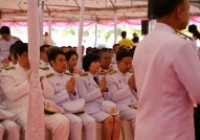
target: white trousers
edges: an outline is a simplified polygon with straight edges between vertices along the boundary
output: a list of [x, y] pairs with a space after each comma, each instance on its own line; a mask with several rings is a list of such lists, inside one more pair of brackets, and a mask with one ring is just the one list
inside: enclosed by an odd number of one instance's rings
[[95, 118], [93, 118], [89, 115], [85, 113], [83, 114], [77, 115], [66, 113], [65, 115], [68, 119], [69, 117], [70, 123], [70, 140], [82, 140], [82, 129], [84, 129], [86, 137], [85, 139], [88, 140], [95, 140], [96, 138], [96, 123], [94, 119]]
[[[56, 114], [52, 115], [45, 115], [45, 128], [51, 132], [52, 140], [68, 140], [69, 136], [69, 122], [68, 117], [67, 119], [64, 115], [60, 114]], [[21, 126], [25, 128], [26, 118], [26, 113], [22, 113], [15, 116], [17, 117], [14, 117], [15, 121]]]

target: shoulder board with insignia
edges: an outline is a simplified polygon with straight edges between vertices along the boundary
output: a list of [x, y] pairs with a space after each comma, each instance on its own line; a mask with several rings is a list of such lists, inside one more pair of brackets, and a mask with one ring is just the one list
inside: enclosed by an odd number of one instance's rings
[[82, 77], [87, 76], [88, 76], [88, 73], [83, 73], [79, 75]]
[[102, 75], [107, 75], [109, 73], [104, 72], [100, 72], [97, 74]]
[[54, 76], [54, 73], [49, 73], [51, 74], [47, 74], [46, 77], [47, 78], [49, 78]]
[[15, 69], [15, 67], [5, 67], [1, 68], [7, 70], [5, 71]]
[[71, 73], [64, 73], [67, 75], [73, 76], [75, 74]]
[[49, 70], [49, 67], [40, 67], [40, 69], [45, 70]]
[[195, 40], [191, 37], [183, 33], [178, 30], [175, 30], [177, 35], [178, 35], [182, 38], [186, 40], [194, 41], [192, 40]]
[[18, 37], [14, 36], [11, 37], [15, 38], [13, 39], [20, 40]]
[[110, 74], [108, 75], [112, 75], [118, 72], [116, 71], [112, 71], [108, 73]]

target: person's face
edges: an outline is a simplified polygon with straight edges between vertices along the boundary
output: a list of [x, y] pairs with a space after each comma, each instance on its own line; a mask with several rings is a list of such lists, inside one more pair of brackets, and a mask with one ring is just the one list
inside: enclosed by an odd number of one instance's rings
[[114, 48], [114, 52], [116, 55], [119, 50], [120, 46], [117, 46]]
[[46, 46], [44, 52], [41, 52], [41, 58], [46, 62], [48, 62], [48, 57], [46, 51], [47, 53], [48, 48]]
[[97, 61], [93, 61], [90, 65], [89, 68], [89, 72], [93, 73], [91, 74], [96, 74], [100, 69], [100, 63], [98, 59]]
[[17, 55], [18, 62], [21, 67], [27, 70], [30, 69], [30, 66], [28, 58], [28, 52], [24, 52], [21, 56], [18, 54]]
[[2, 38], [7, 41], [11, 40], [10, 39], [10, 35], [8, 34], [2, 34]]
[[124, 73], [129, 72], [131, 68], [132, 64], [131, 66], [132, 60], [132, 58], [130, 57], [124, 57], [122, 60], [117, 62], [118, 67], [121, 72]]
[[184, 3], [177, 7], [177, 21], [179, 22], [178, 25], [178, 30], [180, 30], [185, 29], [189, 21], [189, 9], [190, 5], [189, 7], [189, 1], [188, 0], [184, 0]]
[[65, 55], [59, 54], [59, 56], [58, 54], [54, 62], [53, 60], [50, 62], [53, 68], [56, 72], [61, 73], [65, 72], [67, 67], [67, 63], [66, 60]]
[[17, 60], [14, 55], [14, 54], [11, 53], [10, 56], [10, 58], [13, 64], [17, 64]]
[[110, 65], [111, 61], [111, 57], [110, 52], [103, 52], [101, 55], [100, 64], [103, 69], [108, 69]]
[[67, 63], [69, 68], [71, 68], [71, 69], [75, 67], [77, 64], [77, 59], [78, 59], [76, 55], [72, 55]]

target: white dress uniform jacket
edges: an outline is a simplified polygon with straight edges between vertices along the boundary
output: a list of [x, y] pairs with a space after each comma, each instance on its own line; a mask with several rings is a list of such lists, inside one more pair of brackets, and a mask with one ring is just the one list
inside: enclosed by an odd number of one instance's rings
[[[20, 125], [23, 127], [25, 126], [27, 114], [29, 95], [29, 89], [30, 87], [28, 79], [30, 72], [29, 70], [24, 70], [18, 63], [15, 68], [1, 73], [1, 86], [2, 90], [5, 95], [5, 107], [9, 110], [16, 115], [13, 119]], [[56, 115], [51, 115], [45, 116], [45, 127], [51, 131], [53, 140], [60, 140], [67, 139], [69, 135], [69, 123], [68, 119], [64, 116], [60, 114], [54, 114]], [[51, 96], [51, 92], [47, 90], [49, 89], [47, 84], [45, 84], [45, 79], [43, 82], [43, 87], [45, 92], [43, 92], [44, 97], [49, 98], [53, 96], [53, 93]]]
[[137, 47], [134, 57], [133, 63], [135, 72], [136, 84], [138, 90], [139, 102], [136, 120], [135, 140], [194, 140], [194, 131], [193, 108], [194, 103], [200, 103], [200, 64], [194, 43], [185, 40], [177, 35], [174, 29], [167, 25], [162, 23], [158, 23], [153, 31], [148, 35], [145, 38]]
[[[136, 110], [130, 107], [128, 107], [134, 105], [132, 104], [137, 104], [138, 100], [137, 93], [135, 91], [130, 89], [128, 85], [128, 80], [129, 80], [133, 73], [128, 72], [124, 74], [118, 69], [117, 70], [114, 74], [112, 74], [107, 76], [108, 82], [108, 87], [111, 99], [111, 100], [115, 102], [120, 112], [122, 112], [128, 110]], [[133, 116], [129, 114], [126, 114], [128, 115], [121, 118], [124, 119], [128, 119], [133, 118]]]
[[116, 103], [117, 107], [117, 108], [120, 112], [120, 114], [121, 118], [125, 120], [129, 120], [131, 124], [132, 128], [132, 129], [134, 132], [136, 113], [136, 108], [133, 108], [133, 105], [137, 104], [138, 100], [138, 98], [137, 93], [133, 90], [130, 89], [128, 85], [128, 81], [132, 75], [133, 73], [128, 72], [126, 73], [122, 73], [118, 68], [116, 72], [112, 74], [107, 76], [108, 82], [108, 88], [110, 95], [112, 101]]
[[78, 92], [82, 98], [84, 98], [86, 102], [85, 109], [87, 113], [93, 117], [94, 117], [97, 122], [101, 122], [105, 120], [110, 114], [106, 113], [105, 112], [101, 110], [101, 105], [104, 100], [104, 94], [106, 95], [107, 93], [103, 93], [101, 92], [99, 87], [93, 78], [95, 76], [90, 73], [85, 73], [87, 74], [81, 77], [77, 80], [77, 88]]
[[[0, 124], [0, 140], [4, 140], [3, 139], [6, 135], [7, 139], [8, 140], [19, 140], [20, 138], [20, 127], [13, 121], [9, 119], [7, 119], [3, 120]], [[3, 103], [5, 99], [3, 92], [0, 87], [0, 111], [1, 117], [4, 117], [6, 114], [7, 118], [8, 116], [13, 117], [11, 116], [15, 114], [11, 113], [11, 115], [8, 111], [8, 113], [4, 112], [4, 110], [7, 110], [3, 104]]]
[[[66, 111], [65, 114], [70, 121], [70, 126], [73, 126], [71, 127], [70, 128], [70, 139], [75, 140], [81, 140], [82, 138], [82, 128], [84, 125], [84, 128], [86, 136], [86, 140], [92, 140], [96, 139], [96, 125], [95, 121], [92, 117], [85, 113], [77, 114], [77, 115], [70, 113]], [[68, 93], [66, 89], [66, 85], [68, 81], [71, 77], [71, 74], [63, 73], [58, 73], [53, 70], [52, 76], [51, 76], [48, 78], [47, 79], [49, 83], [52, 87], [54, 90], [53, 94], [55, 95], [50, 99], [53, 101], [58, 105], [62, 107], [63, 107], [62, 105], [67, 102], [71, 103], [69, 102], [80, 98], [78, 92], [77, 94], [77, 89], [75, 94], [69, 93]]]

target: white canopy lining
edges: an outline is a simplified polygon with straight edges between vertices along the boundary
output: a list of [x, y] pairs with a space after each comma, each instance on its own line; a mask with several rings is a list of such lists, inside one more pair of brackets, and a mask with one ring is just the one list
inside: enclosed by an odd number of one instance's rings
[[[135, 18], [145, 19], [147, 16], [147, 0], [85, 0], [85, 20], [98, 21], [106, 20], [107, 21], [113, 21], [114, 10], [116, 10], [116, 13], [119, 20], [122, 19], [137, 19]], [[81, 0], [44, 0], [45, 5], [44, 6], [44, 18], [48, 19], [50, 15], [53, 21], [74, 20], [75, 20], [79, 21], [80, 17], [80, 10]], [[27, 0], [0, 0], [0, 6], [1, 16], [3, 21], [27, 21]], [[192, 1], [193, 4], [190, 9], [190, 14], [193, 16], [199, 16], [200, 14], [200, 9], [198, 8], [199, 4], [198, 0]]]

